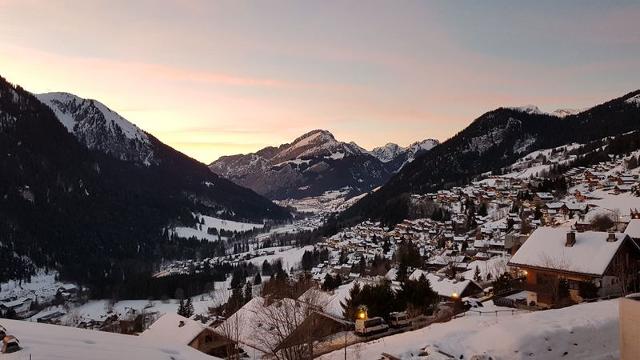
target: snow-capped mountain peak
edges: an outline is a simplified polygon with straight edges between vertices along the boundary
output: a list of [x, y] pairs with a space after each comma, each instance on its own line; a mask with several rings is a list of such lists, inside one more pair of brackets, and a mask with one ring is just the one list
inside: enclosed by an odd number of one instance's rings
[[407, 149], [398, 145], [394, 143], [388, 143], [383, 146], [374, 148], [370, 153], [381, 161], [386, 163], [391, 161], [397, 158], [400, 154], [405, 153]]
[[544, 112], [539, 109], [536, 105], [529, 104], [529, 105], [520, 106], [514, 107], [509, 108], [516, 111], [527, 113], [530, 114], [544, 114]]
[[640, 94], [638, 94], [625, 100], [625, 102], [631, 104], [635, 104], [635, 105], [640, 107]]
[[581, 112], [585, 110], [581, 109], [574, 109], [567, 108], [563, 109], [557, 109], [550, 114], [561, 118], [562, 118], [580, 113]]
[[430, 150], [439, 144], [439, 141], [434, 139], [424, 139], [426, 140], [419, 141], [414, 143], [410, 145], [408, 149], [415, 155], [417, 152]]
[[51, 108], [58, 120], [88, 148], [102, 151], [123, 160], [137, 161], [147, 165], [155, 163], [151, 142], [148, 134], [97, 100], [85, 99], [72, 94], [61, 92], [53, 92], [35, 95], [41, 102]]
[[297, 138], [290, 144], [281, 145], [277, 154], [275, 154], [271, 160], [276, 163], [286, 161], [290, 161], [296, 159], [303, 159], [321, 156], [334, 158], [338, 156], [342, 157], [352, 155], [359, 155], [367, 152], [356, 144], [352, 142], [348, 143], [341, 142], [335, 139], [334, 135], [330, 132], [326, 130], [313, 130]]
[[413, 161], [419, 153], [430, 150], [434, 147], [439, 144], [438, 140], [432, 139], [427, 139], [415, 142], [406, 147], [399, 146], [398, 144], [392, 143], [388, 143], [383, 146], [375, 148], [369, 153], [385, 163], [389, 163], [395, 160], [399, 164], [398, 169], [394, 170], [396, 171], [403, 167], [407, 163]]

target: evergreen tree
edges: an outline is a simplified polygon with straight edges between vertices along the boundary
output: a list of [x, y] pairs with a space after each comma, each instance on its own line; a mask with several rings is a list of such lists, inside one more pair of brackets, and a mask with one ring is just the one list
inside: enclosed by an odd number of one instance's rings
[[242, 287], [246, 280], [246, 278], [243, 270], [239, 268], [237, 268], [233, 273], [231, 283], [231, 287], [235, 289], [235, 288]]
[[364, 257], [365, 256], [361, 256], [359, 262], [358, 269], [359, 267], [359, 274], [363, 276], [365, 275], [366, 271], [366, 261]]
[[260, 285], [262, 283], [262, 279], [260, 274], [259, 272], [257, 273], [256, 274], [254, 278], [254, 285]]
[[487, 206], [486, 202], [483, 201], [480, 205], [480, 206], [477, 213], [480, 216], [487, 216]]
[[398, 305], [405, 309], [411, 309], [419, 314], [429, 314], [432, 310], [433, 305], [437, 303], [438, 295], [432, 289], [428, 280], [423, 273], [418, 280], [408, 280], [403, 283], [401, 288], [396, 295]]
[[302, 269], [306, 271], [310, 271], [312, 268], [314, 264], [313, 253], [309, 251], [305, 251], [302, 257], [301, 261], [301, 265]]
[[191, 298], [187, 298], [187, 300], [184, 306], [184, 317], [189, 318], [194, 315], [194, 307]]
[[185, 314], [186, 313], [184, 300], [182, 299], [180, 299], [178, 308], [177, 310], [177, 314], [186, 317]]
[[264, 260], [262, 266], [262, 274], [266, 276], [271, 276], [273, 272], [272, 271], [272, 267], [270, 263], [266, 260]]
[[250, 301], [252, 299], [253, 295], [252, 291], [252, 287], [248, 281], [245, 286], [244, 293], [244, 303], [246, 303]]
[[[510, 274], [505, 272], [496, 279], [492, 284], [494, 291], [495, 294], [499, 294], [505, 291], [511, 290], [512, 286], [513, 279], [511, 275]], [[490, 279], [490, 272], [487, 276], [487, 279]]]

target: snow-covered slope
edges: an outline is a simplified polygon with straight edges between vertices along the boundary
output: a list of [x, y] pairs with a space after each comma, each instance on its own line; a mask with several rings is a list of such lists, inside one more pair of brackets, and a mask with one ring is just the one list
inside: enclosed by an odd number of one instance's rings
[[153, 145], [148, 134], [103, 104], [95, 100], [81, 98], [72, 94], [61, 92], [54, 92], [36, 95], [39, 100], [51, 108], [61, 123], [85, 145], [91, 149], [102, 151], [123, 160], [134, 161], [149, 165], [154, 163], [158, 160], [154, 157]]
[[562, 165], [566, 165], [577, 159], [577, 156], [571, 152], [584, 146], [583, 144], [572, 143], [566, 145], [549, 149], [536, 150], [519, 159], [511, 165], [504, 169], [508, 172], [503, 176], [515, 178], [526, 179], [537, 176], [541, 176], [550, 171], [555, 166]]
[[[506, 311], [495, 313], [494, 310], [506, 310], [491, 305], [489, 309], [479, 308], [479, 311], [489, 311], [482, 315], [472, 312], [463, 317], [439, 324], [434, 324], [422, 329], [389, 336], [378, 340], [351, 346], [348, 350], [348, 358], [377, 359], [384, 352], [405, 359], [416, 359], [424, 347], [431, 346], [458, 359], [471, 359], [475, 355], [482, 359], [617, 359], [619, 355], [618, 326], [618, 299], [593, 303], [586, 303], [562, 309], [527, 313]], [[344, 354], [342, 349], [320, 357], [323, 359], [342, 359]]]
[[633, 96], [625, 100], [625, 102], [630, 104], [634, 104], [639, 107], [640, 107], [640, 94]]

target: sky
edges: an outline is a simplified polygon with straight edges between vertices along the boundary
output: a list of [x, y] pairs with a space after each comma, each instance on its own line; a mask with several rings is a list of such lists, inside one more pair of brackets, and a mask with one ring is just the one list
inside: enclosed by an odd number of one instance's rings
[[485, 112], [501, 106], [537, 105], [543, 110], [588, 107], [640, 88], [640, 1], [378, 1], [232, 0], [134, 1], [0, 0], [0, 75], [34, 93], [61, 91], [99, 100], [160, 140], [207, 164], [222, 155], [253, 152], [263, 147], [288, 142], [311, 129], [329, 129], [339, 140], [353, 141], [368, 149], [390, 142], [406, 145], [425, 138], [447, 139]]

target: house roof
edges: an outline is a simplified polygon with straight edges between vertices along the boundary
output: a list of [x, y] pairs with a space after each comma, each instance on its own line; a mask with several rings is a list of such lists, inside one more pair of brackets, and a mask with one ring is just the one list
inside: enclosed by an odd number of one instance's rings
[[188, 345], [194, 339], [204, 330], [205, 326], [199, 322], [184, 317], [174, 313], [166, 313], [157, 320], [146, 330], [141, 335], [142, 337], [151, 338], [163, 341], [169, 343]]
[[410, 275], [409, 279], [414, 280], [418, 280], [423, 273], [429, 282], [432, 289], [440, 296], [447, 297], [451, 297], [453, 293], [461, 295], [472, 282], [471, 280], [457, 280], [451, 279], [421, 270], [417, 269]]
[[640, 219], [631, 219], [625, 230], [625, 234], [629, 235], [631, 238], [638, 239], [640, 238]]
[[1, 354], [0, 358], [8, 360], [29, 358], [29, 354], [35, 359], [63, 360], [84, 360], [88, 359], [101, 360], [126, 359], [145, 360], [167, 359], [172, 358], [178, 360], [211, 360], [218, 359], [185, 345], [155, 339], [61, 326], [33, 322], [2, 319], [2, 325], [6, 327], [7, 331], [19, 339], [22, 350], [11, 354]]
[[608, 233], [591, 231], [575, 233], [576, 241], [574, 245], [570, 247], [565, 246], [567, 233], [567, 228], [542, 227], [535, 230], [514, 255], [508, 265], [517, 266], [526, 266], [602, 276], [616, 253], [628, 235], [620, 233], [615, 233], [616, 241], [607, 242]]
[[279, 343], [281, 335], [287, 336], [289, 334], [275, 333], [268, 327], [276, 326], [281, 327], [280, 330], [284, 332], [291, 332], [293, 329], [280, 323], [282, 319], [286, 318], [292, 324], [299, 324], [304, 319], [307, 305], [293, 299], [287, 298], [276, 300], [270, 303], [264, 297], [255, 297], [223, 322], [213, 330], [224, 336], [229, 336], [229, 330], [232, 339], [236, 340], [240, 343], [264, 353], [270, 353]]

